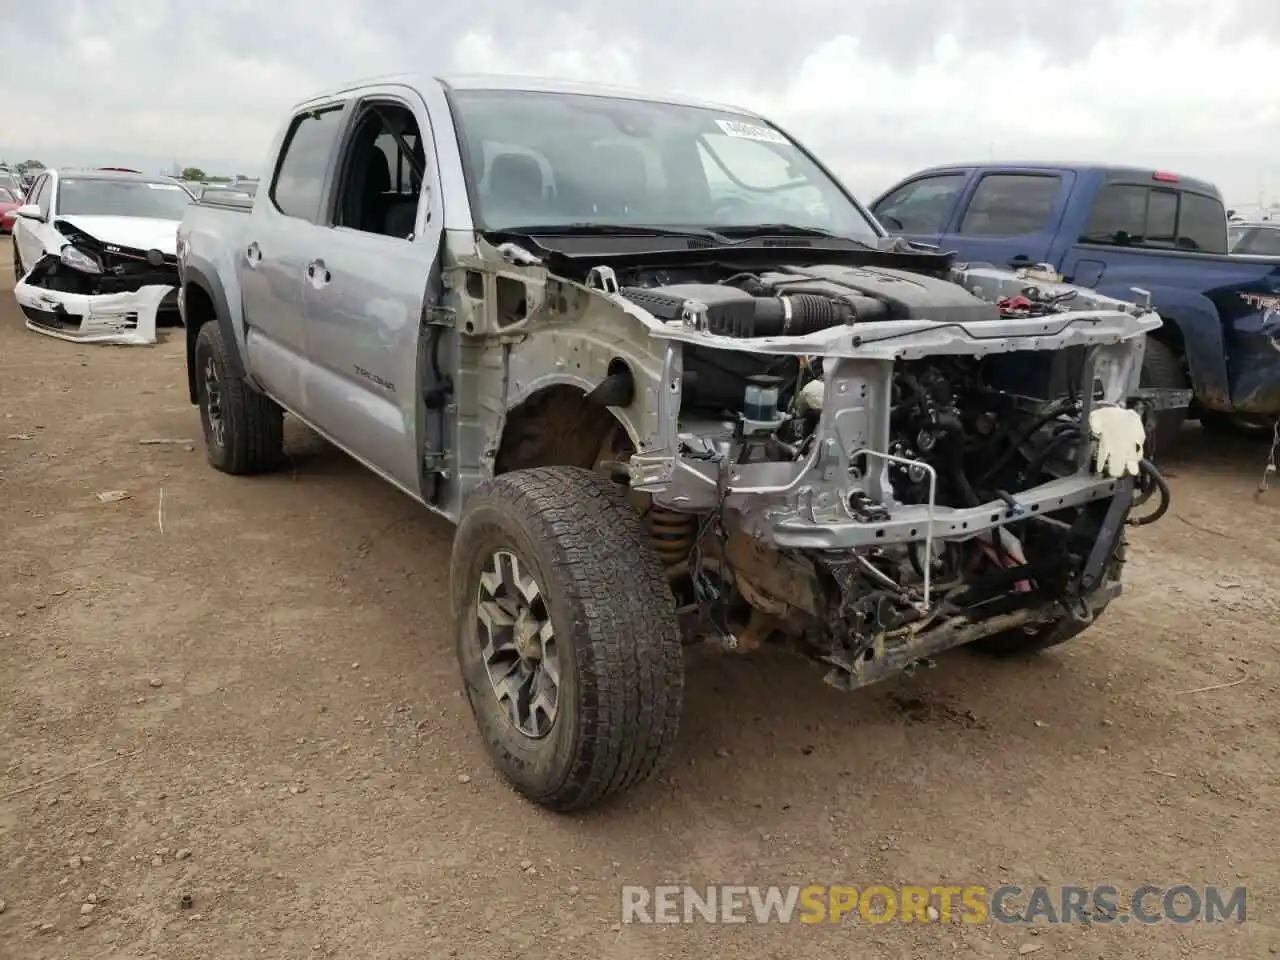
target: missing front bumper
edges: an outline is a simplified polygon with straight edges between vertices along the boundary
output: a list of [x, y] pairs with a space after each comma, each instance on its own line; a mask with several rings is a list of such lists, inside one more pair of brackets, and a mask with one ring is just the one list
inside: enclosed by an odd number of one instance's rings
[[73, 342], [130, 345], [149, 345], [155, 343], [159, 314], [176, 308], [176, 288], [169, 285], [149, 285], [132, 292], [96, 295], [73, 294], [42, 288], [20, 281], [15, 287], [15, 297], [25, 316], [27, 329], [55, 338]]

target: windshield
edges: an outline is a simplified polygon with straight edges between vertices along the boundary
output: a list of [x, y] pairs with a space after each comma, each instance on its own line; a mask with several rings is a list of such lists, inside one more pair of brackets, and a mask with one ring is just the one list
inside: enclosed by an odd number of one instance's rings
[[58, 215], [108, 215], [180, 220], [192, 199], [191, 195], [176, 183], [92, 178], [67, 177], [59, 181], [56, 209]]
[[1272, 227], [1258, 227], [1247, 230], [1241, 232], [1241, 236], [1234, 241], [1231, 249], [1232, 253], [1242, 255], [1269, 256], [1280, 256], [1280, 226]]
[[625, 227], [721, 228], [784, 224], [866, 239], [878, 237], [876, 230], [836, 184], [798, 147], [762, 120], [710, 109], [596, 96], [512, 91], [455, 91], [452, 95], [468, 168], [468, 185], [478, 227], [494, 231], [585, 223]]

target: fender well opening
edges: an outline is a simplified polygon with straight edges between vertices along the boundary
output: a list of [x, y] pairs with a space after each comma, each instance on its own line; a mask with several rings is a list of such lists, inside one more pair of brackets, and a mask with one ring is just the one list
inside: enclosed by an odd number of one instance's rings
[[194, 405], [198, 401], [196, 387], [195, 364], [195, 344], [201, 327], [206, 323], [216, 319], [216, 310], [211, 296], [202, 286], [189, 281], [184, 288], [184, 319], [186, 346], [187, 376], [190, 402]]
[[602, 459], [623, 459], [632, 448], [632, 442], [619, 420], [606, 408], [590, 401], [581, 389], [569, 385], [555, 385], [536, 392], [508, 413], [494, 467], [495, 474], [543, 466], [578, 466], [593, 470]]

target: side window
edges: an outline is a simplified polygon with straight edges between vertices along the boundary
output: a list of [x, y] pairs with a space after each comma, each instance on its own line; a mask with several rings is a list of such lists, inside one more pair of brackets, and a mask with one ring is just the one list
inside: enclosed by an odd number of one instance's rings
[[1218, 254], [1227, 253], [1227, 224], [1225, 210], [1221, 202], [1213, 198], [1185, 191], [1181, 196], [1181, 208], [1178, 224], [1176, 245], [1179, 249]]
[[365, 232], [408, 240], [413, 236], [426, 167], [425, 150], [413, 112], [404, 105], [380, 102], [363, 110], [344, 147], [333, 220], [335, 225]]
[[340, 132], [341, 105], [303, 114], [296, 118], [286, 139], [269, 196], [277, 208], [286, 215], [313, 222], [317, 222], [327, 169], [333, 146]]
[[883, 224], [888, 228], [908, 233], [937, 233], [942, 230], [944, 221], [957, 194], [963, 186], [967, 178], [967, 174], [958, 173], [932, 176], [914, 180], [895, 190], [876, 205], [873, 211], [877, 218], [887, 218], [894, 222]]
[[1095, 201], [1084, 235], [1080, 238], [1082, 242], [1110, 244], [1128, 243], [1145, 235], [1146, 229], [1146, 214], [1148, 187], [1114, 184], [1103, 187]]
[[46, 174], [39, 179], [32, 187], [32, 202], [38, 205], [43, 215], [47, 218], [50, 214], [52, 203], [53, 181], [51, 176]]
[[1011, 174], [990, 174], [982, 178], [972, 196], [959, 229], [959, 234], [973, 236], [1006, 237], [1023, 236], [1039, 232], [1046, 228], [1061, 190], [1061, 178], [1055, 175]]

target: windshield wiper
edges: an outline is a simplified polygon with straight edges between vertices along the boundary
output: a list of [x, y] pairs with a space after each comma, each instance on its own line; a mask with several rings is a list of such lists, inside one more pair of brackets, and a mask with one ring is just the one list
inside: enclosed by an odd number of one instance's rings
[[729, 244], [729, 239], [724, 235], [708, 229], [692, 227], [669, 227], [657, 225], [631, 225], [585, 222], [577, 222], [566, 224], [523, 225], [498, 229], [491, 232], [532, 236], [543, 235], [577, 236], [654, 237], [665, 237], [710, 240], [718, 244]]
[[865, 247], [869, 249], [877, 249], [874, 245], [864, 241], [820, 228], [787, 223], [762, 223], [758, 224], [725, 226], [718, 227], [718, 231], [726, 237], [735, 238], [740, 237], [745, 239], [772, 236], [801, 237], [839, 240]]

